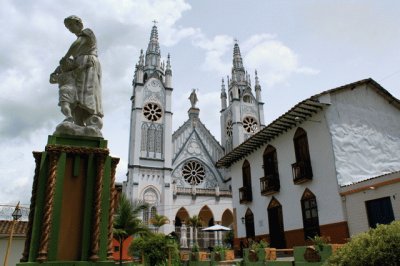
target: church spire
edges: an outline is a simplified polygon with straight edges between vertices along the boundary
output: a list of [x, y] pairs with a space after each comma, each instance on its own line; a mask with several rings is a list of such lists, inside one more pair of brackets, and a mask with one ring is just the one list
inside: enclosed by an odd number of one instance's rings
[[233, 59], [232, 76], [232, 80], [238, 82], [246, 81], [245, 80], [245, 70], [243, 66], [243, 62], [240, 51], [240, 50], [237, 39], [235, 42], [233, 54]]
[[258, 73], [257, 75], [257, 70], [255, 70], [255, 86], [256, 100], [259, 102], [261, 102], [261, 86], [259, 82]]
[[221, 109], [224, 110], [225, 110], [227, 106], [227, 101], [226, 103], [227, 97], [227, 96], [225, 88], [224, 80], [222, 77], [221, 92], [221, 97], [220, 95], [221, 101]]
[[[145, 63], [146, 67], [154, 67], [159, 68], [160, 66], [160, 57], [161, 57], [160, 53], [160, 49], [158, 39], [158, 31], [156, 25], [154, 25], [152, 29], [150, 39], [146, 53], [146, 58]], [[152, 22], [156, 23], [156, 20]]]
[[165, 85], [167, 88], [171, 88], [172, 86], [172, 71], [170, 61], [170, 54], [168, 54], [167, 61], [167, 63], [165, 73]]

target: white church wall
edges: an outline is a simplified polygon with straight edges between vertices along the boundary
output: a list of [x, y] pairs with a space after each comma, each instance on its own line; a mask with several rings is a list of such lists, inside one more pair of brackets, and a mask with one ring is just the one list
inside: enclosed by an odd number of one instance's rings
[[336, 93], [331, 95], [332, 105], [327, 111], [327, 117], [332, 138], [337, 172], [337, 177], [340, 185], [347, 185], [386, 173], [389, 173], [400, 169], [400, 112], [384, 98], [376, 93], [372, 88], [367, 85], [361, 87]]

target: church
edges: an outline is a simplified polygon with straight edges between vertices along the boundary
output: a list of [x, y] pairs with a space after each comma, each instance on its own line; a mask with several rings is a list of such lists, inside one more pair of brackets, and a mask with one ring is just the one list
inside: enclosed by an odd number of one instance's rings
[[[234, 215], [232, 207], [232, 191], [229, 170], [216, 168], [216, 162], [235, 147], [264, 127], [263, 106], [261, 99], [261, 89], [257, 75], [255, 79], [254, 95], [251, 86], [250, 75], [245, 71], [238, 44], [234, 44], [232, 74], [226, 79], [227, 91], [223, 79], [221, 87], [221, 109], [220, 113], [221, 129], [221, 143], [213, 136], [199, 117], [200, 109], [196, 107], [197, 97], [194, 89], [188, 100], [188, 119], [173, 133], [172, 124], [173, 115], [171, 111], [173, 92], [171, 60], [169, 54], [166, 63], [162, 62], [158, 38], [158, 30], [155, 24], [152, 29], [146, 53], [141, 52], [134, 74], [130, 128], [129, 152], [127, 180], [123, 183], [123, 191], [130, 200], [142, 199], [151, 206], [148, 211], [143, 213], [143, 221], [151, 226], [149, 222], [155, 213], [167, 216], [170, 222], [159, 229], [165, 233], [176, 231], [179, 235], [181, 226], [188, 222], [190, 217], [199, 216], [203, 227], [219, 224], [233, 227]], [[211, 243], [199, 243], [200, 245], [209, 246]]]

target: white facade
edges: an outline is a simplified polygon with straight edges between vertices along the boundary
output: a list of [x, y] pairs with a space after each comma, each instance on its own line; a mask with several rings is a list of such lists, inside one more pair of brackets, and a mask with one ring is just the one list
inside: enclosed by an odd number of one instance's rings
[[[315, 196], [317, 207], [317, 218], [319, 222], [320, 234], [331, 234], [336, 231], [346, 237], [347, 223], [351, 234], [366, 230], [368, 222], [361, 223], [356, 219], [365, 219], [365, 214], [359, 214], [366, 210], [360, 207], [368, 197], [364, 193], [360, 195], [352, 195], [350, 200], [343, 198], [340, 193], [340, 187], [370, 178], [400, 170], [400, 102], [374, 81], [370, 79], [357, 82], [316, 95], [301, 102], [230, 153], [217, 162], [217, 166], [226, 167], [232, 175], [233, 205], [236, 212], [237, 238], [247, 238], [246, 229], [249, 225], [243, 223], [246, 211], [251, 210], [254, 217], [255, 236], [270, 236], [268, 207], [271, 202], [279, 202], [282, 213], [284, 236], [288, 245], [295, 244], [304, 225], [304, 215], [301, 201], [304, 192], [309, 191]], [[296, 156], [294, 141], [295, 133], [301, 127], [307, 134], [309, 155], [312, 171], [312, 179], [294, 183]], [[263, 154], [269, 144], [276, 148], [277, 166], [281, 188], [263, 195], [259, 179], [265, 175], [264, 170]], [[242, 169], [246, 160], [250, 163], [252, 200], [240, 202], [243, 195], [238, 192], [244, 185]], [[379, 189], [384, 194], [391, 195], [395, 214], [395, 219], [399, 219], [398, 201], [395, 194], [398, 184]], [[376, 189], [372, 197], [378, 197]]]
[[171, 221], [159, 229], [165, 233], [169, 233], [173, 231], [195, 215], [199, 216], [205, 226], [220, 223], [229, 226], [233, 224], [232, 201], [230, 187], [230, 182], [226, 173], [216, 168], [215, 162], [225, 154], [223, 148], [199, 119], [199, 110], [195, 105], [198, 97], [194, 93], [188, 113], [188, 119], [176, 132], [172, 133], [172, 72], [169, 54], [167, 64], [160, 61], [161, 56], [158, 41], [157, 27], [153, 26], [148, 47], [145, 55], [141, 53], [135, 72], [135, 77], [133, 83], [129, 153], [128, 178], [124, 185], [123, 191], [131, 200], [138, 199], [143, 200], [149, 203], [151, 207], [147, 212], [143, 213], [143, 221], [148, 222], [155, 213], [164, 215]]

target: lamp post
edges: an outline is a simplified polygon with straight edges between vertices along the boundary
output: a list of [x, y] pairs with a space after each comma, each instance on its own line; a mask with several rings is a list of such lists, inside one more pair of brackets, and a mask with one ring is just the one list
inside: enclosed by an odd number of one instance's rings
[[12, 214], [13, 219], [12, 222], [9, 238], [7, 246], [5, 258], [4, 262], [4, 266], [7, 266], [8, 264], [8, 257], [9, 251], [11, 244], [13, 236], [15, 223], [21, 218], [22, 214], [21, 210], [19, 206], [19, 201]]

